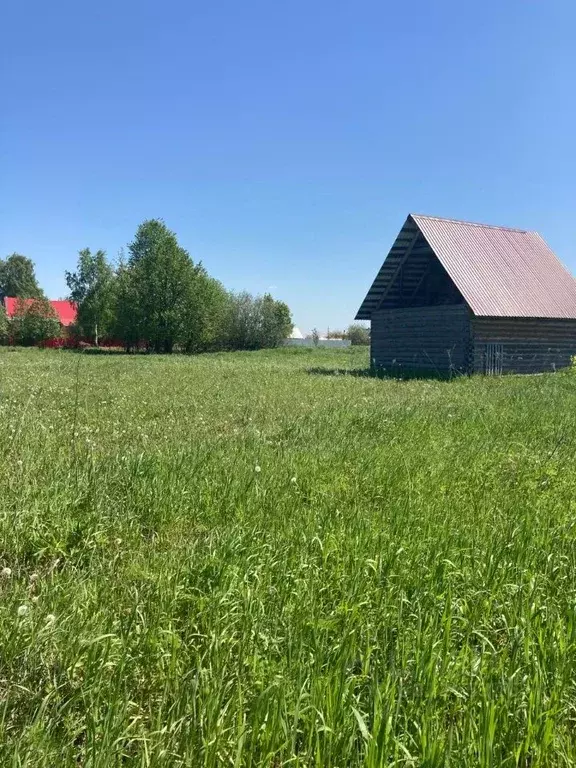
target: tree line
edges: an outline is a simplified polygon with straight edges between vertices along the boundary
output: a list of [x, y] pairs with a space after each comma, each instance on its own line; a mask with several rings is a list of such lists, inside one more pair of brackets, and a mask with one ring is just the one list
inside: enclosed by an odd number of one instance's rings
[[[230, 349], [258, 349], [278, 346], [291, 332], [293, 325], [288, 305], [267, 294], [260, 296], [227, 291], [219, 281], [209, 275], [202, 263], [195, 263], [161, 219], [152, 219], [142, 222], [127, 249], [127, 256], [114, 265], [102, 250], [94, 252], [87, 248], [79, 251], [76, 269], [65, 273], [69, 296], [77, 311], [76, 326], [71, 333], [96, 346], [102, 343], [122, 345], [127, 351], [146, 350], [167, 353], [174, 351], [197, 352]], [[13, 318], [7, 318], [4, 311], [0, 312], [0, 338], [21, 344], [35, 344], [58, 335], [60, 331], [56, 314], [36, 282], [32, 261], [16, 253], [0, 263], [0, 299], [9, 296], [21, 298]]]

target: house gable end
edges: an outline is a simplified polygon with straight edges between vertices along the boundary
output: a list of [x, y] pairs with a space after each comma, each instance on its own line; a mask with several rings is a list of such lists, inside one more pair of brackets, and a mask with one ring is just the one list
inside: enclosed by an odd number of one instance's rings
[[465, 303], [464, 298], [440, 261], [415, 220], [409, 215], [376, 277], [356, 316], [358, 320], [369, 320], [374, 312], [381, 309], [456, 304]]

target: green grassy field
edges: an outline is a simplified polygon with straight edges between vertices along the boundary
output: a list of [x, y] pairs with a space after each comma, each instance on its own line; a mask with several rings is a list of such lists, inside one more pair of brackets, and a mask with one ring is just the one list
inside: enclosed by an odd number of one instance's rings
[[271, 766], [576, 766], [576, 375], [401, 382], [333, 373], [367, 367], [367, 351], [351, 351], [295, 350], [182, 357], [96, 357], [63, 352], [0, 351], [0, 570], [0, 766]]

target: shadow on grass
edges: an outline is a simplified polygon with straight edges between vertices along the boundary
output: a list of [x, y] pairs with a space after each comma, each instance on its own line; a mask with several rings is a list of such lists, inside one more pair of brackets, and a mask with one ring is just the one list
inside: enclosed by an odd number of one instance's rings
[[318, 367], [306, 368], [306, 372], [311, 375], [326, 376], [345, 376], [359, 378], [371, 378], [387, 380], [431, 380], [448, 382], [466, 375], [458, 371], [447, 372], [414, 370], [394, 368], [396, 369], [371, 368], [353, 369]]

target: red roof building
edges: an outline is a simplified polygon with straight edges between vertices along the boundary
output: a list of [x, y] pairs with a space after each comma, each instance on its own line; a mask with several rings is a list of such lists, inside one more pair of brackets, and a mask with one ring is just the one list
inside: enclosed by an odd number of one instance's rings
[[[50, 303], [54, 310], [62, 326], [67, 327], [75, 323], [77, 314], [75, 306], [71, 302], [63, 300], [51, 300]], [[20, 299], [12, 297], [5, 297], [4, 302], [7, 316], [11, 318], [16, 313], [17, 307], [19, 302], [24, 302], [25, 305], [32, 303], [33, 299]]]

